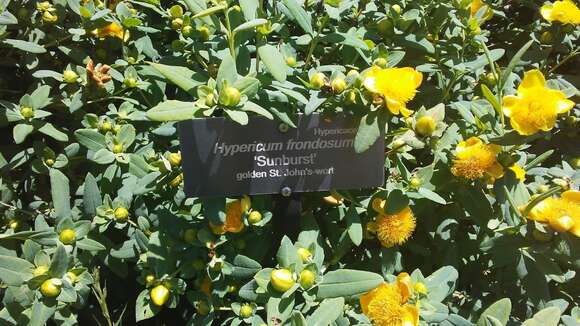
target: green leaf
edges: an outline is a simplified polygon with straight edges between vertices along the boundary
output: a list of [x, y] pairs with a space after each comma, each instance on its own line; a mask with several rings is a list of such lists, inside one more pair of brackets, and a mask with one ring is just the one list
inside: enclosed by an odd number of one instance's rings
[[90, 172], [86, 174], [83, 190], [83, 205], [84, 213], [89, 216], [93, 216], [96, 215], [96, 208], [102, 205], [102, 200], [100, 191], [96, 179]]
[[217, 86], [218, 92], [221, 90], [226, 80], [229, 86], [233, 85], [236, 81], [238, 77], [235, 61], [229, 53], [224, 56], [224, 57], [219, 67], [216, 79]]
[[220, 5], [222, 4], [215, 6], [201, 11], [190, 18], [193, 19], [199, 19], [204, 17], [209, 16], [225, 9], [227, 5]]
[[[184, 2], [192, 13], [197, 14], [203, 11], [207, 8], [206, 1], [202, 0], [184, 0]], [[207, 17], [203, 17], [199, 18], [203, 21], [203, 23], [209, 26], [214, 26], [213, 22], [210, 17], [205, 16]]]
[[242, 12], [246, 21], [250, 21], [255, 19], [256, 17], [257, 10], [259, 7], [259, 1], [257, 0], [240, 0], [239, 3], [242, 10]]
[[280, 266], [285, 268], [289, 268], [294, 265], [295, 266], [301, 266], [301, 260], [298, 254], [296, 249], [292, 243], [292, 241], [285, 235], [282, 240], [276, 256], [278, 262]]
[[253, 19], [237, 26], [233, 31], [233, 33], [238, 33], [238, 32], [254, 28], [265, 24], [268, 23], [268, 20], [261, 18], [257, 18], [259, 19]]
[[294, 305], [295, 304], [293, 296], [286, 298], [280, 298], [272, 297], [268, 300], [266, 308], [267, 310], [267, 320], [276, 320], [280, 321], [280, 325], [284, 325], [285, 321], [289, 319], [293, 311]]
[[158, 314], [161, 310], [161, 308], [151, 303], [149, 296], [149, 289], [145, 289], [141, 291], [136, 300], [135, 307], [135, 314], [136, 322], [151, 318]]
[[224, 111], [228, 116], [230, 119], [236, 122], [241, 125], [247, 125], [249, 121], [249, 118], [247, 113], [243, 111], [237, 110], [228, 109], [224, 109]]
[[51, 276], [60, 278], [68, 271], [69, 259], [68, 255], [63, 245], [59, 245], [56, 250], [52, 258], [51, 263], [49, 268], [49, 272]]
[[53, 316], [56, 310], [57, 306], [56, 302], [52, 302], [49, 304], [43, 301], [35, 301], [31, 308], [30, 320], [28, 324], [30, 326], [42, 326], [46, 324], [49, 318]]
[[14, 46], [13, 47], [26, 52], [37, 54], [39, 54], [47, 52], [45, 48], [42, 46], [35, 43], [21, 40], [13, 39], [7, 39], [3, 41], [5, 42], [4, 43]]
[[23, 142], [26, 138], [34, 129], [35, 128], [31, 125], [22, 123], [24, 124], [17, 124], [13, 129], [13, 137], [16, 144], [19, 144]]
[[52, 197], [54, 209], [55, 209], [55, 217], [60, 218], [69, 217], [71, 213], [70, 201], [70, 197], [69, 180], [60, 170], [54, 169], [50, 169], [49, 171]]
[[521, 326], [557, 326], [560, 320], [561, 312], [559, 308], [555, 307], [549, 307], [542, 310], [537, 313], [530, 319], [525, 321]]
[[34, 269], [34, 265], [27, 261], [23, 259], [17, 257], [7, 256], [0, 255], [0, 280], [7, 285], [18, 286], [22, 284], [26, 281], [32, 277], [32, 270]]
[[206, 80], [204, 76], [185, 67], [179, 66], [173, 66], [156, 63], [150, 63], [150, 65], [160, 73], [168, 80], [185, 91], [192, 95], [196, 96], [194, 89], [200, 85], [205, 84]]
[[106, 247], [97, 241], [88, 238], [84, 238], [76, 242], [76, 246], [80, 249], [88, 251], [97, 251], [106, 250]]
[[93, 151], [97, 151], [101, 149], [106, 148], [106, 143], [105, 136], [95, 130], [91, 129], [80, 129], [75, 131], [75, 135], [78, 141], [83, 145], [89, 149]]
[[486, 99], [492, 106], [494, 108], [498, 115], [502, 115], [503, 114], [501, 106], [496, 97], [492, 92], [485, 84], [481, 84], [481, 87], [482, 93]]
[[327, 299], [323, 300], [318, 307], [307, 319], [307, 325], [316, 326], [325, 326], [329, 325], [333, 322], [339, 317], [343, 315], [344, 298], [340, 297], [341, 298]]
[[491, 324], [487, 321], [486, 317], [489, 316], [495, 317], [502, 325], [506, 325], [509, 319], [509, 316], [511, 312], [511, 302], [509, 298], [504, 298], [497, 301], [487, 308], [481, 315], [477, 323], [477, 326], [491, 326]]
[[389, 215], [395, 214], [401, 211], [409, 205], [409, 200], [407, 196], [403, 194], [403, 193], [400, 189], [396, 189], [388, 193], [387, 204], [385, 208], [385, 213]]
[[444, 205], [447, 203], [446, 200], [436, 193], [426, 188], [421, 187], [418, 190], [419, 193], [426, 198], [434, 202]]
[[233, 267], [232, 276], [238, 278], [247, 278], [251, 277], [258, 272], [261, 268], [261, 264], [246, 256], [239, 254], [235, 256], [233, 263]]
[[458, 272], [454, 267], [450, 266], [446, 266], [439, 269], [433, 273], [425, 279], [425, 284], [429, 290], [429, 294], [428, 296], [430, 300], [438, 302], [442, 301], [447, 297], [454, 291], [456, 282], [458, 277]]
[[277, 48], [268, 44], [259, 47], [258, 52], [261, 60], [267, 68], [271, 75], [277, 80], [281, 82], [285, 81], [287, 77], [287, 66], [284, 58]]
[[363, 235], [362, 227], [359, 214], [357, 213], [355, 205], [351, 205], [347, 211], [345, 216], [348, 234], [352, 242], [356, 245], [360, 245], [362, 241]]
[[270, 120], [273, 120], [273, 115], [267, 110], [256, 104], [252, 102], [249, 101], [245, 103], [241, 109], [248, 112], [253, 112], [264, 117], [265, 117]]
[[507, 81], [511, 73], [514, 69], [515, 67], [520, 61], [522, 57], [527, 51], [534, 42], [534, 40], [530, 40], [520, 48], [517, 53], [513, 56], [508, 65], [502, 72], [500, 84], [500, 89], [504, 89], [503, 88]]
[[193, 118], [198, 108], [194, 104], [193, 102], [185, 102], [174, 100], [167, 100], [160, 103], [154, 107], [147, 111], [146, 115], [148, 119], [155, 121], [166, 122], [173, 121], [177, 121], [188, 120]]
[[58, 130], [50, 123], [42, 123], [41, 127], [37, 129], [39, 130], [38, 131], [57, 140], [61, 142], [66, 142], [69, 140], [67, 135], [64, 133]]
[[211, 223], [215, 225], [222, 225], [225, 221], [226, 214], [225, 213], [225, 198], [208, 198], [203, 200], [203, 204], [204, 212], [205, 217], [208, 218]]
[[378, 274], [366, 271], [343, 269], [327, 272], [323, 277], [322, 282], [318, 284], [317, 298], [322, 299], [326, 298], [347, 297], [359, 295], [367, 292], [373, 289], [385, 281], [382, 276]]
[[359, 153], [365, 152], [367, 150], [374, 144], [381, 135], [381, 130], [385, 126], [379, 124], [379, 117], [373, 113], [369, 113], [361, 118], [361, 119], [357, 133], [355, 137], [354, 147], [356, 152]]
[[311, 16], [304, 9], [296, 0], [282, 0], [282, 2], [288, 9], [292, 15], [294, 19], [303, 30], [308, 34], [313, 35], [314, 33], [311, 23]]

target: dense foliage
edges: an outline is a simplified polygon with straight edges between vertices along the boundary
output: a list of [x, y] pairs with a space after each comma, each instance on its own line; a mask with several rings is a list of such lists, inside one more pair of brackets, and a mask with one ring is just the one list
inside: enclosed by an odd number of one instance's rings
[[[381, 0], [180, 0], [0, 0], [0, 299], [0, 325], [134, 324], [201, 325], [446, 325], [577, 325], [580, 320], [576, 272], [580, 266], [580, 220], [578, 107], [580, 11], [574, 1], [504, 0]], [[386, 179], [382, 188], [303, 194], [298, 233], [273, 213], [276, 196], [246, 196], [239, 198], [189, 198], [184, 194], [176, 121], [220, 115], [251, 128], [247, 117], [259, 115], [294, 128], [297, 114], [349, 115], [360, 124], [353, 149], [362, 153], [384, 134]]]

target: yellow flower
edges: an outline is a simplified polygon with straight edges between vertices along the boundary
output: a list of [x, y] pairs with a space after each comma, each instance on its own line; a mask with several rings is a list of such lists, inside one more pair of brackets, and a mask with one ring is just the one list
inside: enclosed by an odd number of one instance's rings
[[129, 31], [124, 31], [123, 27], [115, 22], [113, 22], [108, 25], [100, 28], [98, 28], [92, 31], [92, 34], [98, 38], [115, 37], [125, 41], [127, 41], [129, 37]]
[[484, 144], [478, 137], [473, 137], [461, 142], [456, 146], [456, 153], [451, 172], [456, 176], [462, 177], [470, 180], [474, 180], [480, 178], [485, 175], [493, 180], [497, 179], [503, 175], [503, 169], [497, 160], [497, 155], [501, 150], [500, 146], [492, 144]]
[[381, 326], [417, 326], [419, 322], [419, 310], [416, 305], [408, 304], [401, 293], [398, 284], [393, 284], [383, 283], [376, 288], [360, 297], [360, 303], [363, 313], [372, 321], [374, 325]]
[[508, 168], [515, 174], [515, 175], [518, 180], [522, 182], [524, 182], [526, 177], [526, 173], [524, 169], [519, 166], [518, 164], [515, 164]]
[[533, 207], [528, 214], [527, 218], [534, 221], [554, 225], [564, 217], [568, 217], [573, 220], [573, 224], [568, 231], [576, 237], [580, 237], [580, 191], [569, 190], [563, 193], [560, 198], [549, 197], [545, 199]]
[[410, 116], [412, 111], [406, 108], [406, 103], [414, 98], [418, 87], [422, 82], [423, 77], [421, 73], [410, 67], [400, 68], [388, 68], [384, 69], [374, 66], [366, 73], [363, 84], [368, 91], [383, 97], [390, 112], [396, 115], [400, 113], [406, 117]]
[[383, 246], [388, 248], [405, 243], [411, 236], [416, 226], [416, 221], [414, 215], [409, 207], [406, 207], [398, 213], [391, 215], [386, 215], [382, 214], [377, 217], [376, 222], [376, 235]]
[[471, 17], [475, 17], [481, 8], [485, 8], [485, 12], [482, 18], [484, 21], [490, 19], [493, 15], [493, 10], [487, 4], [480, 0], [474, 0], [471, 2], [470, 9], [470, 13]]
[[534, 69], [525, 73], [522, 81], [517, 90], [517, 95], [511, 95], [503, 97], [503, 111], [505, 115], [509, 117], [512, 128], [522, 135], [531, 135], [537, 133], [539, 130], [548, 131], [554, 127], [557, 116], [570, 110], [575, 104], [573, 101], [566, 99], [565, 94], [558, 90], [550, 89], [545, 87], [546, 82], [542, 73], [538, 70]]
[[232, 202], [231, 202], [226, 205], [226, 219], [224, 224], [217, 226], [211, 223], [210, 224], [211, 231], [215, 234], [223, 234], [227, 232], [236, 233], [241, 232], [244, 228], [244, 224], [242, 218], [242, 214], [244, 213], [242, 205], [242, 200], [237, 200]]
[[542, 6], [540, 11], [543, 18], [551, 22], [558, 21], [564, 24], [572, 24], [576, 25], [580, 24], [580, 9], [570, 0], [565, 0], [563, 1], [556, 1], [551, 5], [546, 5]]

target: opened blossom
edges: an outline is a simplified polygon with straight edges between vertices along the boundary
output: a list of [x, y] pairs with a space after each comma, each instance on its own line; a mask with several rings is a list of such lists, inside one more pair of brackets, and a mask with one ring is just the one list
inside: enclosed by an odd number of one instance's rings
[[569, 190], [563, 193], [560, 198], [549, 197], [534, 206], [527, 215], [527, 219], [542, 223], [548, 224], [559, 232], [568, 232], [579, 238], [580, 236], [580, 191]]
[[423, 77], [421, 73], [410, 67], [400, 68], [389, 68], [383, 69], [374, 65], [365, 75], [363, 83], [364, 87], [370, 92], [383, 98], [389, 111], [395, 115], [401, 114], [405, 117], [410, 116], [413, 112], [406, 107], [406, 103], [414, 98], [418, 87], [421, 85]]
[[249, 197], [245, 196], [244, 198], [236, 200], [226, 204], [226, 216], [224, 224], [220, 225], [215, 225], [210, 222], [210, 228], [214, 234], [224, 234], [227, 232], [234, 233], [238, 233], [242, 231], [245, 227], [243, 220], [243, 214], [249, 209], [250, 203]]
[[389, 248], [398, 245], [402, 245], [410, 238], [414, 231], [416, 226], [416, 220], [411, 209], [407, 206], [399, 212], [391, 215], [385, 214], [381, 214], [377, 217], [374, 225], [375, 227], [376, 235], [382, 246]]
[[392, 284], [387, 283], [383, 283], [376, 288], [365, 294], [360, 297], [360, 303], [363, 313], [377, 326], [417, 326], [419, 323], [419, 308], [417, 304], [413, 304], [409, 302], [412, 289], [411, 285], [412, 281], [407, 273], [401, 273], [397, 278], [396, 282]]
[[576, 6], [574, 2], [570, 0], [564, 0], [562, 1], [556, 1], [552, 4], [547, 4], [541, 7], [540, 12], [543, 18], [550, 22], [557, 21], [564, 24], [571, 24], [576, 25], [580, 24], [580, 9]]
[[493, 144], [486, 144], [480, 139], [476, 137], [472, 137], [459, 143], [456, 148], [456, 152], [451, 171], [455, 176], [462, 177], [469, 180], [475, 180], [485, 176], [492, 181], [503, 176], [503, 168], [497, 160], [497, 155], [501, 150], [501, 146]]
[[491, 19], [492, 15], [493, 17], [493, 12], [489, 6], [484, 2], [480, 0], [473, 0], [470, 5], [470, 14], [473, 18], [474, 17], [476, 16], [480, 9], [484, 8], [485, 10], [484, 14], [482, 18], [485, 20]]
[[575, 103], [567, 98], [562, 91], [547, 88], [545, 79], [542, 73], [538, 70], [534, 69], [525, 73], [522, 82], [518, 87], [516, 95], [511, 95], [503, 97], [503, 111], [506, 116], [510, 118], [510, 123], [513, 129], [522, 135], [531, 135], [536, 133], [541, 130], [548, 131], [554, 127], [558, 114], [566, 113], [574, 107]]
[[98, 38], [104, 38], [109, 37], [118, 38], [122, 40], [127, 40], [129, 35], [128, 31], [125, 31], [122, 26], [114, 22], [110, 23], [110, 24], [100, 28], [98, 28], [92, 31], [92, 34]]

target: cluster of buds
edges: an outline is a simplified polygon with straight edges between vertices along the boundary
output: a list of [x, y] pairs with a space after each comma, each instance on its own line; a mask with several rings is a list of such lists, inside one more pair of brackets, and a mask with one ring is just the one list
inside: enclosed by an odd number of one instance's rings
[[59, 17], [55, 14], [56, 8], [48, 1], [44, 1], [36, 4], [37, 9], [42, 16], [41, 16], [43, 21], [47, 23], [53, 23], [57, 21]]
[[340, 94], [347, 88], [347, 84], [344, 78], [340, 77], [335, 77], [332, 81], [325, 76], [323, 72], [315, 72], [310, 78], [309, 82], [312, 89], [319, 90], [329, 90], [336, 94]]

